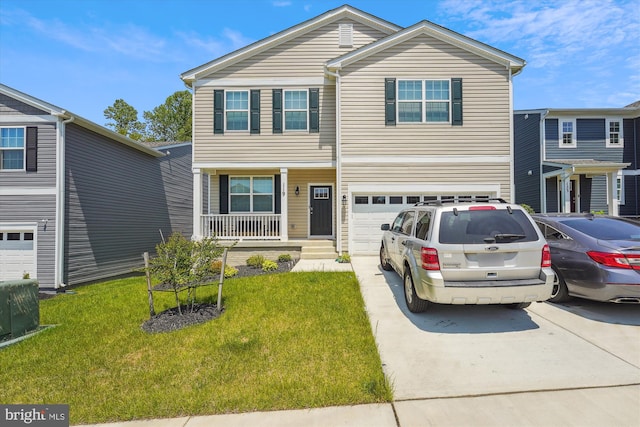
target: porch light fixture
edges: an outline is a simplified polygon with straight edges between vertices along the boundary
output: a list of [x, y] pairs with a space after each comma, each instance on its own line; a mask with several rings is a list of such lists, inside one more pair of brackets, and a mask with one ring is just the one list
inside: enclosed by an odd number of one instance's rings
[[345, 206], [347, 205], [347, 197], [348, 196], [344, 195], [342, 197], [342, 205]]
[[298, 196], [300, 192], [299, 186], [296, 186], [295, 189], [295, 195]]

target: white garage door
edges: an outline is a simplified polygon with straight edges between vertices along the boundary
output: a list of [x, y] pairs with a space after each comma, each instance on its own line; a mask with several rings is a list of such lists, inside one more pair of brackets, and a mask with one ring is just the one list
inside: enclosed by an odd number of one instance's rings
[[383, 223], [392, 223], [400, 210], [422, 201], [432, 201], [442, 199], [455, 199], [460, 198], [469, 200], [475, 196], [487, 198], [487, 193], [480, 194], [450, 195], [407, 195], [397, 194], [374, 195], [356, 194], [352, 197], [352, 208], [350, 236], [350, 250], [353, 254], [370, 255], [379, 253], [382, 234], [380, 227]]
[[33, 230], [9, 230], [0, 228], [0, 281], [22, 279], [26, 272], [31, 279], [36, 278], [36, 260]]

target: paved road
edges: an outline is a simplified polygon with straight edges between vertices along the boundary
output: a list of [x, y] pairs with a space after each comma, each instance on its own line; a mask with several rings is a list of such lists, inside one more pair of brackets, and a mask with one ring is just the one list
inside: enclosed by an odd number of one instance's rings
[[400, 426], [450, 425], [457, 426], [521, 425], [544, 426], [552, 425], [577, 426], [593, 425], [640, 426], [640, 306], [607, 304], [578, 300], [562, 305], [535, 303], [526, 310], [512, 310], [497, 306], [435, 306], [427, 313], [413, 314], [406, 309], [401, 280], [397, 273], [381, 271], [376, 257], [353, 257], [352, 264], [361, 285], [364, 299], [385, 370], [394, 385], [395, 409]]

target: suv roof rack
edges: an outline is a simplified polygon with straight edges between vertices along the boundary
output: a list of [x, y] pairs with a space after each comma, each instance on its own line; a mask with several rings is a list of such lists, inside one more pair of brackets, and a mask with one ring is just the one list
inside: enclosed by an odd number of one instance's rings
[[458, 201], [454, 198], [448, 198], [437, 200], [425, 201], [421, 202], [417, 202], [414, 206], [441, 206], [446, 203], [467, 202], [492, 202], [497, 201], [497, 202], [506, 204], [507, 203], [504, 199], [500, 198], [480, 197], [474, 198], [476, 199], [470, 198], [458, 198]]

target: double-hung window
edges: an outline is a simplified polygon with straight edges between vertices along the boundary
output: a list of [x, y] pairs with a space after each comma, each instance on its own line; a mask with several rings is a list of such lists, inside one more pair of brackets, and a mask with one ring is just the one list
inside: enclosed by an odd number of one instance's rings
[[606, 147], [623, 147], [622, 119], [606, 119]]
[[399, 80], [397, 101], [398, 107], [398, 122], [402, 123], [419, 122], [425, 122], [429, 123], [436, 122], [447, 123], [450, 121], [451, 99], [450, 80]]
[[21, 127], [9, 127], [5, 128], [0, 128], [0, 170], [25, 170], [25, 129]]
[[231, 131], [247, 131], [249, 128], [249, 91], [246, 91], [225, 91], [225, 104], [226, 126], [226, 130]]
[[308, 131], [308, 90], [284, 90], [284, 127], [286, 131]]
[[229, 186], [230, 208], [230, 212], [274, 212], [274, 202], [273, 198], [274, 194], [273, 187], [274, 189], [273, 177], [269, 176], [267, 177], [230, 177]]
[[559, 127], [559, 134], [560, 148], [574, 148], [577, 146], [576, 139], [576, 120], [560, 120]]

